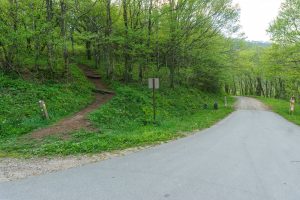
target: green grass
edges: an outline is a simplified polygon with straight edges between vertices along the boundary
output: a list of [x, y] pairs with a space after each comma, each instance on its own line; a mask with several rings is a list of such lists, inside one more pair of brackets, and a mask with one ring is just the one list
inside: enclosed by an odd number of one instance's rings
[[[173, 90], [167, 89], [157, 91], [157, 124], [152, 124], [152, 100], [151, 91], [145, 87], [134, 85], [130, 85], [126, 86], [118, 84], [112, 84], [117, 94], [112, 100], [97, 110], [91, 113], [89, 117], [93, 124], [100, 129], [100, 131], [90, 132], [82, 130], [71, 134], [71, 137], [67, 140], [63, 140], [57, 137], [49, 137], [44, 140], [29, 140], [23, 137], [11, 137], [1, 141], [0, 148], [0, 156], [30, 156], [48, 156], [77, 154], [96, 153], [115, 150], [119, 150], [131, 147], [154, 144], [185, 136], [187, 131], [188, 132], [209, 127], [229, 114], [234, 110], [230, 107], [227, 108], [223, 107], [223, 96], [203, 93], [197, 90], [193, 90], [181, 87]], [[212, 106], [214, 101], [218, 101], [220, 105], [220, 110], [213, 110]], [[209, 103], [209, 109], [203, 109], [203, 103]], [[231, 106], [234, 99], [229, 98]]]
[[[8, 138], [17, 138], [33, 130], [50, 124], [81, 109], [91, 102], [93, 97], [91, 90], [92, 86], [85, 78], [82, 72], [77, 67], [73, 66], [71, 68], [72, 78], [68, 82], [62, 83], [56, 82], [40, 83], [32, 81], [26, 81], [17, 77], [11, 77], [1, 74], [0, 75], [0, 144]], [[44, 100], [47, 105], [50, 118], [50, 121], [46, 121], [42, 117], [38, 102], [40, 100]]]
[[295, 112], [292, 116], [289, 112], [289, 102], [288, 100], [274, 99], [269, 98], [257, 97], [260, 100], [267, 105], [275, 112], [282, 116], [286, 119], [298, 125], [300, 125], [300, 105], [298, 104], [296, 104], [295, 108]]

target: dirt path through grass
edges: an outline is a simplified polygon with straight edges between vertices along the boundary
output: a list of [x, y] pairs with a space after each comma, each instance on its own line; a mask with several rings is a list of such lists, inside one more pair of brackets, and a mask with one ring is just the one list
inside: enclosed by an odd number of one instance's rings
[[98, 91], [106, 91], [107, 89], [106, 85], [102, 82], [99, 74], [84, 65], [80, 65], [80, 67], [83, 71], [88, 79], [94, 84], [97, 92], [95, 92], [95, 99], [92, 104], [91, 104], [85, 108], [74, 115], [64, 119], [53, 125], [45, 128], [39, 129], [31, 133], [31, 137], [35, 139], [41, 139], [47, 136], [51, 135], [55, 135], [59, 134], [63, 138], [68, 138], [70, 132], [82, 129], [92, 130], [95, 128], [91, 124], [87, 119], [87, 114], [96, 109], [109, 100], [114, 96], [110, 93], [101, 93]]

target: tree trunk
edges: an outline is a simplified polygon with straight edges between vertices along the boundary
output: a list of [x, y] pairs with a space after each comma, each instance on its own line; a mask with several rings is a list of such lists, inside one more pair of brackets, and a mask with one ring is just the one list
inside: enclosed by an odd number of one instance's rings
[[142, 64], [139, 63], [139, 66], [138, 75], [140, 83], [144, 82], [143, 81], [143, 68]]
[[97, 70], [100, 66], [100, 53], [99, 44], [95, 44], [94, 47], [94, 51], [95, 63], [95, 67]]
[[176, 20], [174, 12], [175, 8], [175, 0], [169, 0], [170, 12], [170, 54], [171, 52], [170, 58], [171, 62], [169, 63], [170, 77], [169, 75], [170, 81], [170, 87], [173, 88], [174, 88], [175, 69], [175, 41], [176, 43], [175, 34], [175, 24]]
[[124, 65], [125, 69], [124, 74], [124, 78], [125, 82], [130, 82], [132, 79], [132, 71], [130, 62], [129, 47], [128, 29], [128, 21], [127, 6], [127, 2], [126, 0], [122, 0], [123, 10], [123, 18], [125, 29], [125, 38], [124, 55]]
[[67, 47], [67, 35], [66, 26], [67, 28], [66, 18], [67, 6], [65, 2], [65, 0], [61, 0], [60, 2], [61, 12], [61, 35], [63, 38], [63, 49], [64, 67], [64, 74], [67, 74], [67, 77], [69, 74], [69, 55]]
[[263, 94], [262, 81], [260, 77], [257, 77], [257, 81], [256, 94], [257, 96], [261, 96]]
[[[150, 49], [151, 45], [151, 41], [152, 25], [152, 14], [153, 0], [149, 0], [148, 17], [148, 27], [147, 42], [147, 46], [148, 50]], [[139, 79], [141, 83], [143, 79], [143, 67], [141, 66], [139, 66]], [[152, 55], [147, 54], [146, 56], [147, 66], [149, 67], [150, 60], [150, 56]]]
[[[47, 56], [48, 66], [50, 70], [51, 73], [53, 73], [53, 44], [52, 39], [51, 39], [47, 41]], [[47, 20], [50, 30], [52, 27], [53, 11], [53, 1], [51, 0], [46, 0], [46, 4]]]
[[91, 46], [91, 42], [92, 41], [88, 40], [85, 42], [86, 46], [86, 55], [88, 60], [91, 60], [92, 59]]
[[[3, 46], [4, 55], [6, 59], [5, 64], [4, 62], [5, 69], [7, 72], [16, 70], [16, 62], [18, 50], [18, 45], [16, 39], [14, 39], [11, 45], [10, 45], [6, 48]], [[9, 14], [13, 22], [13, 31], [16, 33], [18, 29], [18, 1], [16, 0], [11, 0], [9, 1], [10, 5]]]
[[111, 0], [106, 0], [106, 18], [107, 16], [106, 23], [106, 28], [105, 32], [106, 42], [106, 51], [105, 49], [106, 55], [106, 75], [108, 79], [112, 79], [113, 73], [113, 67], [112, 54], [111, 41], [112, 24], [111, 13]]

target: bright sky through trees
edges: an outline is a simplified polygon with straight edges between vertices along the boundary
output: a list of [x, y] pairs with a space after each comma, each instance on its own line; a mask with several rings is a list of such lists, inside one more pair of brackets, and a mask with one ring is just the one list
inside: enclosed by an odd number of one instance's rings
[[240, 5], [241, 11], [241, 19], [242, 31], [246, 34], [247, 38], [247, 40], [262, 41], [269, 41], [270, 39], [266, 31], [266, 29], [268, 29], [270, 22], [271, 22], [275, 19], [278, 14], [279, 9], [281, 4], [284, 0], [233, 0], [234, 3], [238, 3]]

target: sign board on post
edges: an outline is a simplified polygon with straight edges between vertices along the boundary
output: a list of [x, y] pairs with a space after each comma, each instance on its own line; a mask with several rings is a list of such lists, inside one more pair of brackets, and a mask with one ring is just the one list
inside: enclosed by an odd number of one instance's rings
[[155, 95], [155, 90], [158, 89], [159, 89], [159, 78], [150, 78], [149, 77], [148, 82], [149, 89], [152, 89], [153, 95], [153, 120], [155, 124], [156, 121], [156, 110]]
[[148, 82], [149, 89], [154, 89], [152, 88], [156, 89], [159, 89], [159, 78], [150, 78], [149, 77]]

